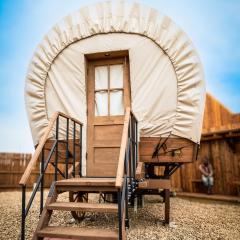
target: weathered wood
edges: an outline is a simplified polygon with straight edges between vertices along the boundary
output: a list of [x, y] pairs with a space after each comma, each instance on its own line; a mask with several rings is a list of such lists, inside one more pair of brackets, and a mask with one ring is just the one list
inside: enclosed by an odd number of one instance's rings
[[240, 181], [235, 181], [232, 183], [236, 186], [237, 190], [237, 195], [240, 196]]
[[88, 54], [85, 54], [86, 59], [89, 60], [98, 60], [100, 59], [105, 60], [111, 58], [117, 58], [124, 57], [128, 56], [128, 50], [122, 50], [120, 51], [101, 52]]
[[203, 187], [202, 180], [200, 179], [194, 179], [190, 182], [192, 182], [192, 191], [195, 192], [200, 188], [197, 187], [201, 187], [202, 188]]
[[95, 187], [100, 186], [114, 186], [115, 184], [115, 178], [90, 178], [86, 177], [88, 178], [74, 178], [61, 180], [56, 182], [56, 186], [91, 186]]
[[115, 192], [118, 190], [115, 186], [115, 178], [70, 178], [72, 179], [67, 179], [61, 180], [56, 182], [56, 185], [57, 191], [71, 191], [75, 192], [79, 191], [86, 192], [101, 192], [99, 191], [106, 192]]
[[90, 212], [109, 213], [117, 213], [118, 209], [118, 208], [117, 204], [109, 204], [111, 203], [103, 204], [93, 203], [75, 202], [54, 202], [56, 203], [49, 204], [47, 207], [48, 210], [70, 211], [77, 211]]
[[234, 152], [230, 145], [227, 141], [227, 139], [219, 139], [217, 140], [205, 141], [201, 142], [201, 146], [198, 160], [192, 163], [184, 165], [173, 174], [171, 181], [172, 189], [179, 189], [185, 192], [195, 192], [197, 189], [193, 187], [192, 181], [197, 179], [201, 180], [201, 174], [199, 170], [199, 166], [201, 162], [202, 158], [206, 156], [210, 158], [210, 161], [213, 167], [214, 175], [214, 181], [213, 192], [214, 194], [237, 195], [237, 188], [233, 181], [240, 181], [240, 156], [238, 152], [236, 146], [236, 152]]
[[164, 191], [164, 195], [165, 205], [164, 203], [165, 207], [164, 211], [165, 213], [165, 224], [169, 224], [170, 222], [170, 189], [165, 189]]
[[234, 196], [223, 194], [225, 195], [216, 194], [212, 194], [198, 193], [183, 192], [179, 192], [178, 194], [177, 192], [177, 196], [190, 198], [205, 199], [210, 200], [214, 200], [227, 202], [238, 203], [239, 205], [240, 201], [240, 197], [238, 196]]
[[[165, 143], [166, 149], [161, 148], [158, 157], [151, 158], [159, 142], [160, 138], [158, 137], [141, 137], [140, 140], [139, 147], [140, 161], [142, 162], [151, 163], [172, 162], [177, 162], [181, 163], [181, 162], [185, 163], [194, 161], [195, 159], [195, 148], [196, 144], [190, 140], [178, 137], [169, 137]], [[166, 138], [162, 138], [161, 142], [165, 142]]]
[[135, 176], [137, 180], [139, 180], [145, 177], [145, 164], [142, 162], [138, 162], [138, 163]]
[[139, 182], [139, 188], [142, 189], [170, 189], [171, 187], [171, 183], [169, 179], [149, 179], [145, 180], [143, 182]]
[[117, 230], [101, 229], [95, 229], [70, 227], [47, 227], [42, 230], [38, 231], [38, 236], [41, 237], [61, 238], [70, 239], [95, 240], [117, 240], [118, 238], [118, 234]]
[[231, 123], [232, 119], [232, 115], [231, 111], [227, 109], [224, 105], [219, 102], [219, 101], [209, 94], [207, 94], [206, 97], [205, 109], [204, 116], [203, 125], [203, 129], [211, 130], [209, 129], [212, 128], [218, 128], [223, 125], [225, 125]]
[[110, 186], [82, 186], [74, 185], [76, 186], [66, 185], [57, 185], [57, 191], [60, 192], [72, 191], [73, 192], [86, 192], [91, 193], [108, 192], [114, 192], [114, 193], [118, 191], [118, 188]]
[[[3, 189], [12, 189], [22, 187], [18, 184], [26, 168], [32, 157], [32, 155], [30, 154], [16, 153], [0, 153], [0, 169], [2, 169], [0, 172], [0, 188]], [[54, 169], [53, 167], [50, 163], [45, 173], [44, 180], [44, 187], [50, 188], [49, 187], [51, 186], [52, 182], [54, 179]], [[34, 165], [34, 169], [32, 171], [27, 183], [26, 187], [28, 188], [32, 187], [35, 182], [36, 182], [40, 172], [40, 164], [38, 161], [35, 167]], [[64, 167], [62, 164], [58, 164], [61, 171], [63, 171]]]

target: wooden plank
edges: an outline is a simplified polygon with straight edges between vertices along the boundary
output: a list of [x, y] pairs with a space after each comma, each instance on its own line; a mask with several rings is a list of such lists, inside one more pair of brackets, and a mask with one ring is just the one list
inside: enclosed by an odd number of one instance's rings
[[85, 54], [85, 57], [89, 60], [97, 60], [101, 59], [118, 58], [128, 56], [128, 50], [122, 50], [120, 51], [101, 52], [88, 54]]
[[95, 187], [100, 186], [114, 186], [115, 184], [115, 178], [70, 178], [72, 179], [67, 179], [61, 180], [56, 182], [56, 186], [91, 186]]
[[106, 125], [104, 126], [94, 126], [94, 140], [97, 141], [104, 141], [108, 140], [111, 141], [115, 141], [119, 143], [120, 146], [121, 135], [122, 136], [123, 125]]
[[152, 156], [156, 148], [156, 147], [159, 143], [160, 138], [154, 137], [141, 137], [140, 140], [139, 147], [140, 161], [142, 162], [151, 163], [172, 162], [184, 163], [191, 162], [196, 158], [194, 152], [195, 154], [195, 146], [196, 144], [189, 140], [184, 138], [175, 138], [177, 137], [171, 138], [171, 137], [167, 139], [166, 138], [162, 138], [161, 142], [164, 142], [166, 139], [165, 146], [166, 146], [165, 150], [162, 148], [160, 149], [158, 157], [156, 157], [152, 158]]
[[96, 116], [94, 120], [93, 118], [93, 122], [94, 126], [103, 126], [108, 125], [106, 126], [119, 125], [123, 125], [124, 117], [125, 116], [110, 116], [107, 118], [104, 116], [97, 116], [97, 118]]
[[60, 192], [66, 191], [81, 192], [95, 193], [104, 192], [117, 192], [118, 190], [118, 188], [110, 186], [81, 186], [73, 185], [75, 186], [67, 185], [59, 185], [55, 187], [57, 187], [57, 191]]
[[183, 192], [179, 192], [178, 191], [177, 196], [182, 197], [192, 198], [203, 199], [212, 200], [223, 201], [227, 202], [240, 203], [240, 197], [227, 195], [214, 194], [210, 195], [201, 193], [195, 193]]
[[206, 99], [205, 110], [204, 115], [203, 128], [207, 130], [208, 130], [211, 128], [218, 128], [222, 125], [228, 124], [231, 123], [232, 119], [232, 115], [233, 115], [229, 109], [228, 109], [216, 99], [214, 97], [209, 94], [207, 94]]
[[118, 212], [118, 208], [117, 204], [111, 204], [109, 203], [105, 204], [91, 203], [73, 202], [54, 202], [56, 203], [49, 204], [47, 207], [48, 210], [52, 210], [69, 211], [77, 211], [90, 212], [109, 213], [116, 213]]
[[[119, 147], [99, 147], [95, 149], [94, 150], [94, 164], [96, 164], [100, 166], [106, 167], [106, 163], [108, 165], [116, 165], [119, 155], [119, 151], [120, 151]], [[112, 167], [108, 169], [104, 169], [106, 170], [106, 172], [105, 176], [114, 176], [116, 172], [116, 167]], [[94, 172], [96, 175], [96, 177], [99, 170], [99, 167], [98, 170], [92, 171], [90, 172]]]
[[190, 163], [192, 162], [192, 158], [185, 159], [177, 157], [166, 156], [162, 156], [158, 158], [152, 158], [152, 156], [140, 156], [140, 161], [146, 163]]
[[164, 205], [165, 219], [165, 224], [169, 224], [170, 222], [170, 189], [165, 189], [164, 192], [164, 200], [165, 200], [164, 204], [165, 206]]
[[142, 189], [170, 189], [171, 187], [171, 183], [169, 179], [149, 179], [142, 182], [139, 182], [139, 188]]
[[145, 164], [142, 162], [138, 162], [138, 163], [135, 176], [137, 180], [143, 179], [145, 176]]
[[[19, 181], [32, 157], [32, 155], [30, 154], [14, 153], [0, 153], [0, 169], [2, 169], [0, 173], [0, 184], [1, 188], [10, 189], [15, 188], [20, 188]], [[32, 171], [26, 186], [28, 187], [28, 188], [33, 186], [33, 185], [36, 181], [39, 174], [40, 166], [39, 162], [38, 162]], [[54, 171], [53, 166], [49, 165], [45, 173], [44, 183], [44, 187], [50, 187], [52, 183], [53, 179]], [[62, 171], [63, 165], [62, 167], [59, 163], [59, 167]]]
[[101, 229], [95, 229], [97, 228], [91, 229], [87, 228], [67, 227], [45, 227], [45, 228], [37, 232], [38, 237], [42, 237], [63, 238], [75, 239], [88, 240], [117, 240], [118, 238], [118, 234], [117, 230]]
[[102, 147], [107, 148], [120, 148], [120, 146], [121, 146], [119, 141], [100, 141], [102, 142], [95, 141], [94, 145], [93, 143], [94, 148], [104, 148]]

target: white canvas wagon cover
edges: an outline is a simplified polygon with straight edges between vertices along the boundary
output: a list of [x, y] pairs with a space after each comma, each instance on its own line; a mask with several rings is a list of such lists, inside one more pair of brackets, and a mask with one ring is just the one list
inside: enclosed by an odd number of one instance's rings
[[[85, 54], [110, 51], [129, 50], [130, 70], [131, 100], [132, 109], [139, 121], [141, 136], [159, 136], [171, 134], [189, 139], [195, 142], [200, 142], [204, 106], [205, 102], [205, 89], [202, 65], [192, 43], [183, 31], [168, 17], [151, 8], [135, 3], [130, 3], [123, 1], [108, 1], [98, 3], [92, 6], [86, 6], [64, 18], [61, 22], [57, 23], [44, 38], [37, 48], [30, 64], [27, 75], [25, 89], [26, 105], [34, 143], [37, 144], [54, 112], [58, 110], [84, 122], [83, 140], [86, 138], [87, 107], [86, 102]], [[83, 142], [84, 149], [87, 143]]]

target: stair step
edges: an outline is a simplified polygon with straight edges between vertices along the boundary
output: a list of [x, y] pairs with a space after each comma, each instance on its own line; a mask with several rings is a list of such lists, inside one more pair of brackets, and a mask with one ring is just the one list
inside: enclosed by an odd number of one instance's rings
[[48, 205], [47, 208], [49, 210], [71, 211], [93, 212], [106, 213], [117, 213], [118, 211], [118, 205], [116, 204], [102, 203], [104, 204], [94, 203], [90, 203], [72, 202], [56, 202]]
[[85, 177], [87, 178], [74, 178], [61, 180], [56, 182], [56, 186], [84, 186], [88, 187], [91, 186], [99, 186], [114, 187], [115, 185], [115, 178], [89, 178]]
[[56, 227], [48, 226], [37, 232], [38, 237], [42, 237], [42, 238], [46, 237], [53, 238], [77, 239], [82, 240], [98, 240], [96, 239], [103, 240], [114, 240], [118, 239], [118, 231], [116, 230], [102, 229], [90, 229], [86, 228], [66, 227]]

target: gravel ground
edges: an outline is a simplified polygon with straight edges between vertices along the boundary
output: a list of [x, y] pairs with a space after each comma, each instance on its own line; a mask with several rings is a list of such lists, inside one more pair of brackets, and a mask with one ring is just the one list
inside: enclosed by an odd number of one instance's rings
[[[216, 239], [221, 240], [223, 239], [240, 240], [240, 205], [206, 200], [197, 200], [176, 198], [171, 198], [171, 222], [170, 226], [163, 226], [163, 218], [164, 208], [158, 197], [152, 196], [145, 197], [145, 206], [137, 211], [139, 212], [136, 214], [130, 209], [131, 226], [128, 232], [128, 240], [138, 240], [179, 239], [187, 239], [191, 240], [200, 239]], [[20, 216], [21, 196], [21, 192], [0, 192], [0, 238], [5, 240], [18, 239], [20, 224]], [[50, 225], [63, 225], [74, 226], [115, 228], [117, 225], [116, 217], [112, 215], [100, 214], [88, 214], [83, 222], [77, 223], [72, 220], [70, 213], [57, 212], [58, 214], [54, 213]], [[27, 235], [26, 239], [30, 239], [31, 234], [35, 229], [39, 213], [37, 201], [36, 201], [27, 219]], [[62, 193], [61, 200], [68, 200], [67, 195]], [[93, 199], [97, 196], [91, 196], [91, 202]]]

